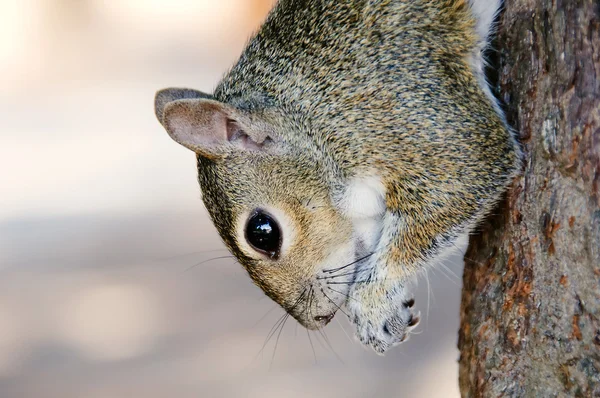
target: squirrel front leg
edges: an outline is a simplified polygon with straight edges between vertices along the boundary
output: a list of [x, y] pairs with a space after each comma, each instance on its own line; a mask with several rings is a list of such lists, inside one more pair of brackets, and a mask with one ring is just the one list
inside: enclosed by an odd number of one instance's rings
[[381, 237], [372, 255], [365, 260], [357, 271], [355, 282], [351, 287], [347, 305], [351, 322], [355, 325], [357, 338], [364, 344], [373, 348], [377, 353], [382, 354], [389, 349], [407, 340], [410, 332], [419, 322], [419, 315], [413, 312], [414, 300], [407, 290], [407, 285], [416, 274], [420, 266], [419, 249], [414, 247], [403, 247], [407, 242], [414, 240], [401, 217], [388, 211], [384, 216]]

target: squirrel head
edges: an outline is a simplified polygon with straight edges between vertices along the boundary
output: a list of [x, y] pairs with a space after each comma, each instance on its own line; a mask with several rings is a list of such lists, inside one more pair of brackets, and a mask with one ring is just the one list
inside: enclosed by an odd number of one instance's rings
[[296, 128], [274, 107], [252, 106], [245, 109], [216, 100], [212, 96], [188, 89], [166, 89], [157, 93], [155, 103], [156, 115], [171, 137], [180, 144], [197, 153], [199, 180], [205, 205], [224, 242], [260, 288], [308, 329], [317, 329], [327, 324], [346, 300], [350, 285], [355, 278], [356, 259], [365, 253], [361, 240], [355, 238], [351, 222], [334, 202], [328, 177], [332, 172], [331, 167], [326, 167], [327, 160], [311, 154], [310, 144], [289, 141], [295, 134], [282, 134], [283, 129]]

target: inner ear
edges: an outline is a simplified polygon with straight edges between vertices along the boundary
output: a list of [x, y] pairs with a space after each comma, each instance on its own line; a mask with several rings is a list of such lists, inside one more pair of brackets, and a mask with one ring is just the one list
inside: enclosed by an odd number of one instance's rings
[[227, 138], [230, 143], [244, 149], [259, 150], [264, 150], [264, 144], [270, 142], [271, 138], [267, 135], [262, 135], [254, 134], [254, 138], [246, 132], [249, 131], [241, 127], [239, 122], [228, 117], [227, 122]]
[[196, 98], [186, 98], [167, 103], [162, 114], [162, 123], [169, 134], [176, 142], [197, 153], [207, 155], [217, 155], [227, 149], [236, 147], [245, 150], [263, 150], [265, 142], [269, 142], [270, 138], [267, 133], [253, 127], [248, 122], [248, 118], [231, 106], [212, 99]]

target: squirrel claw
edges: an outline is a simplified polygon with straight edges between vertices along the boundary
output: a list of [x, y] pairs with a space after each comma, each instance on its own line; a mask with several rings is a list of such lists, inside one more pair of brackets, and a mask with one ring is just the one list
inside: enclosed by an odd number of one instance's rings
[[378, 304], [378, 306], [371, 308], [366, 307], [361, 301], [349, 300], [350, 321], [356, 326], [356, 337], [363, 344], [370, 347], [377, 353], [382, 355], [390, 349], [408, 340], [410, 333], [418, 324], [420, 320], [420, 313], [413, 313], [412, 306], [415, 304], [413, 299], [405, 300], [397, 299]]

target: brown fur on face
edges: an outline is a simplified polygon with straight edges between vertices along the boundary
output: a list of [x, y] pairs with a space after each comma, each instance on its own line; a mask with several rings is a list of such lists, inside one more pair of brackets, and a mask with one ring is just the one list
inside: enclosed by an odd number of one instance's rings
[[[350, 223], [332, 206], [326, 187], [319, 179], [318, 168], [313, 167], [314, 174], [308, 172], [299, 180], [297, 173], [300, 166], [294, 159], [278, 158], [256, 152], [253, 156], [232, 154], [216, 161], [198, 157], [199, 179], [207, 209], [225, 242], [246, 269], [253, 280], [266, 294], [278, 303], [307, 328], [317, 328], [323, 324], [314, 317], [332, 315], [344, 302], [347, 297], [327, 290], [327, 273], [322, 271], [343, 266], [353, 261], [356, 256]], [[284, 243], [285, 251], [278, 259], [272, 259], [253, 250], [244, 240], [243, 229], [248, 216], [256, 209], [263, 209], [275, 216], [282, 212], [286, 220], [277, 220], [283, 232], [283, 239], [293, 239]], [[288, 234], [284, 223], [289, 223], [294, 234]], [[338, 287], [340, 291], [347, 291], [347, 285]], [[338, 252], [340, 257], [330, 261]], [[269, 211], [276, 208], [277, 212]]]

